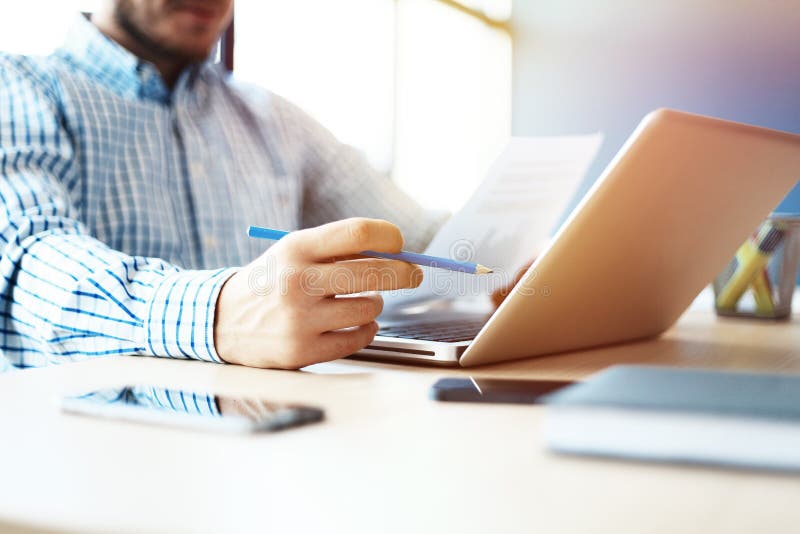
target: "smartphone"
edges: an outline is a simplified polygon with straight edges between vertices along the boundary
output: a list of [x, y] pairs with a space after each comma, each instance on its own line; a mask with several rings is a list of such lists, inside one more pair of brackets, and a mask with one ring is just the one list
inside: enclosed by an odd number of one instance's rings
[[548, 394], [575, 383], [571, 381], [555, 380], [533, 380], [482, 378], [466, 377], [468, 378], [442, 378], [433, 385], [430, 392], [431, 398], [441, 401], [466, 402], [534, 404], [539, 402]]
[[316, 407], [268, 401], [262, 399], [221, 395], [203, 392], [142, 385], [130, 385], [119, 388], [109, 388], [61, 398], [61, 409], [68, 413], [201, 430], [240, 433], [269, 432], [321, 421], [324, 417], [324, 412]]

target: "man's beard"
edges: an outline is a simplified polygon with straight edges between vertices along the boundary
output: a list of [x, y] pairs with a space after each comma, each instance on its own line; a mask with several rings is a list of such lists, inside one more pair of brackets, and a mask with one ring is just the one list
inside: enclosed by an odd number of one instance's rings
[[129, 0], [119, 0], [115, 5], [113, 15], [116, 23], [133, 39], [141, 46], [157, 57], [184, 62], [196, 62], [205, 60], [208, 55], [208, 50], [201, 53], [194, 51], [174, 47], [151, 38], [142, 28], [136, 20], [134, 14], [135, 11]]

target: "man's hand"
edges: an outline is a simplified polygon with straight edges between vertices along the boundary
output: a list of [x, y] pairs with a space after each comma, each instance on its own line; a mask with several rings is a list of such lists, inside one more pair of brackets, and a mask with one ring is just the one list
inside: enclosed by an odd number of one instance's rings
[[423, 274], [418, 266], [400, 261], [356, 257], [360, 251], [371, 250], [392, 253], [400, 252], [404, 241], [399, 229], [392, 224], [381, 220], [354, 218], [292, 233], [273, 245], [266, 253], [234, 275], [225, 283], [218, 297], [214, 333], [217, 352], [224, 361], [256, 367], [296, 369], [310, 364], [337, 359], [356, 352], [370, 343], [377, 331], [376, 319], [384, 303], [379, 295], [344, 296], [355, 293], [416, 287], [421, 283]]
[[493, 304], [495, 308], [498, 308], [519, 282], [536, 259], [532, 259], [517, 271], [513, 282], [495, 291], [490, 295]]

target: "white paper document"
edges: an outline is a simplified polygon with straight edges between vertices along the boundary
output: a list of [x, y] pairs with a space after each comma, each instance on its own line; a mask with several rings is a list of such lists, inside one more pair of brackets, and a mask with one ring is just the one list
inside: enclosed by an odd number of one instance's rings
[[580, 185], [602, 142], [602, 134], [580, 136], [513, 138], [491, 167], [486, 178], [461, 210], [450, 218], [436, 235], [426, 250], [426, 254], [479, 263], [495, 270], [495, 274], [478, 276], [426, 268], [424, 285], [412, 292], [404, 292], [405, 296], [426, 298], [432, 294], [450, 297], [483, 294], [510, 282], [518, 269], [531, 259], [547, 240]]

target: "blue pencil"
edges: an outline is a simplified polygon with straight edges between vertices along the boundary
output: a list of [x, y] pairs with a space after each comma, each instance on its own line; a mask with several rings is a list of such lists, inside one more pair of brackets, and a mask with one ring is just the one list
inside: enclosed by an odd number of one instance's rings
[[[464, 262], [438, 257], [404, 251], [394, 254], [367, 250], [360, 253], [365, 256], [377, 258], [398, 260], [416, 264], [426, 266], [471, 274], [487, 274], [493, 271], [489, 268], [476, 263]], [[249, 226], [248, 231], [248, 236], [255, 238], [274, 240], [279, 240], [285, 236], [290, 232], [271, 229], [255, 226]]]

